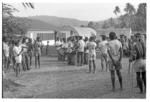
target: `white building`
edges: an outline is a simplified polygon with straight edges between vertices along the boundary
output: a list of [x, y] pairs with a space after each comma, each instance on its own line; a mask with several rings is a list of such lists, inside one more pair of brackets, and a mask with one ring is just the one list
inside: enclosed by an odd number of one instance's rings
[[41, 30], [35, 29], [32, 29], [28, 30], [28, 31], [26, 35], [28, 37], [32, 39], [32, 40], [36, 40], [37, 37], [41, 37], [39, 38], [41, 39], [43, 44], [46, 45], [47, 45], [47, 41], [49, 41], [49, 45], [54, 45], [55, 41], [55, 30]]

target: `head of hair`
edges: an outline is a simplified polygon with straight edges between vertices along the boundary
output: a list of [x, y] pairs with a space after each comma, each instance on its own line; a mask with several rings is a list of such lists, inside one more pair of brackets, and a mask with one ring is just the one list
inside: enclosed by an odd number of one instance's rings
[[59, 37], [57, 37], [56, 39], [58, 42], [59, 38]]
[[17, 46], [18, 46], [18, 45], [20, 41], [21, 40], [16, 40], [15, 42], [14, 40], [14, 45]]
[[84, 41], [88, 41], [88, 36], [87, 38], [86, 36]]
[[40, 41], [40, 37], [37, 37], [36, 40], [39, 41]]
[[89, 40], [90, 41], [94, 41], [94, 37], [92, 35]]
[[25, 43], [26, 42], [26, 38], [25, 37], [22, 39], [22, 43]]
[[79, 36], [79, 40], [82, 40], [82, 36]]
[[106, 40], [106, 36], [105, 35], [101, 35], [102, 39], [102, 40]]
[[66, 40], [67, 39], [63, 38], [63, 42], [66, 42]]
[[113, 40], [117, 38], [116, 33], [114, 32], [110, 32], [109, 35], [110, 40]]
[[3, 42], [7, 42], [7, 40], [6, 36], [3, 36], [2, 40]]

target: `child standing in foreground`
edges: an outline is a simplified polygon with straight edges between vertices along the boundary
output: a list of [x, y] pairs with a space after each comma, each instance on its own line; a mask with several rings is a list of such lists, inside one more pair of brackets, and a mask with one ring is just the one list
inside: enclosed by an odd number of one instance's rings
[[89, 58], [89, 73], [91, 73], [92, 64], [93, 62], [93, 73], [95, 73], [96, 67], [95, 61], [96, 59], [96, 52], [95, 47], [96, 49], [96, 43], [94, 41], [94, 37], [90, 37], [89, 42], [87, 45], [89, 52], [88, 58], [89, 56], [88, 60]]
[[21, 55], [23, 50], [19, 45], [19, 41], [17, 41], [16, 40], [15, 45], [13, 49], [15, 60], [15, 66], [16, 78], [20, 72], [21, 65], [22, 59], [22, 55]]

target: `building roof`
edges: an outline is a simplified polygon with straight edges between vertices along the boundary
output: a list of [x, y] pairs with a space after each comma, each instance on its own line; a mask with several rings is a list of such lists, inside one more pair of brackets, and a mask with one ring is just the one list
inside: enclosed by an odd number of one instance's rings
[[97, 33], [94, 29], [87, 27], [83, 27], [69, 26], [65, 26], [60, 30], [65, 31], [63, 30], [69, 31], [73, 31], [73, 36], [78, 36], [89, 37], [93, 35], [96, 35]]

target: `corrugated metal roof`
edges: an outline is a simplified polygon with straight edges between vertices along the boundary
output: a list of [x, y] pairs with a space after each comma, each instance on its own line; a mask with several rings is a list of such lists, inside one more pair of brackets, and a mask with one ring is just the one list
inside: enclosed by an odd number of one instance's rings
[[96, 36], [97, 33], [96, 32], [94, 29], [86, 27], [73, 27], [76, 31], [77, 32], [77, 36], [89, 37], [88, 38], [91, 36]]

